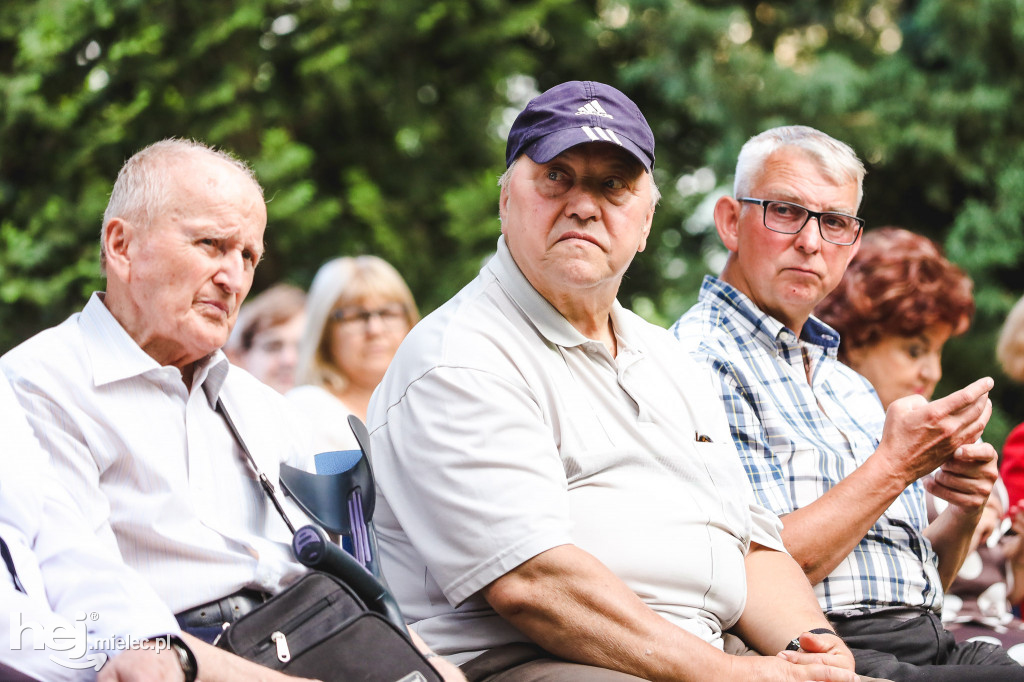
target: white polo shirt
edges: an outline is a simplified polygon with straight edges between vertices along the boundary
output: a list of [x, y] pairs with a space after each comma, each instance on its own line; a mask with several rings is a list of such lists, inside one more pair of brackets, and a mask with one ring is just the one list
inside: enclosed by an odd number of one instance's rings
[[613, 359], [602, 343], [584, 338], [532, 287], [516, 266], [502, 238], [496, 255], [458, 295], [418, 324], [404, 341], [370, 404], [371, 452], [379, 493], [375, 519], [385, 575], [407, 618], [434, 649], [459, 664], [495, 646], [527, 639], [491, 609], [479, 591], [532, 556], [560, 545], [573, 544], [597, 557], [657, 613], [706, 641], [721, 646], [721, 633], [742, 614], [746, 592], [744, 557], [751, 540], [783, 552], [778, 518], [756, 505], [732, 443], [723, 410], [706, 371], [687, 358], [669, 332], [646, 322], [615, 303], [612, 316], [619, 352]]

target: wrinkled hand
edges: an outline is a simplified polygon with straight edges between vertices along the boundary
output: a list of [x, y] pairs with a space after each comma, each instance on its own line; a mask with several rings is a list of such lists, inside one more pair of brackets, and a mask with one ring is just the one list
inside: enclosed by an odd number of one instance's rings
[[928, 403], [922, 396], [914, 395], [895, 400], [889, 405], [878, 452], [886, 460], [894, 474], [908, 485], [946, 463], [959, 447], [977, 442], [992, 413], [992, 406], [987, 394], [993, 386], [993, 379], [985, 377], [941, 399]]
[[815, 634], [807, 632], [800, 635], [800, 651], [782, 651], [777, 656], [792, 663], [800, 665], [822, 664], [851, 671], [855, 671], [855, 661], [852, 653], [840, 637], [829, 634]]
[[726, 679], [732, 682], [748, 682], [753, 679], [762, 682], [858, 682], [858, 676], [852, 670], [830, 664], [814, 662], [805, 664], [796, 664], [785, 660], [780, 653], [778, 656], [733, 656], [731, 673]]
[[176, 654], [167, 650], [143, 649], [129, 649], [108, 660], [97, 675], [97, 682], [183, 682], [184, 674]]
[[997, 453], [990, 444], [980, 442], [963, 445], [956, 449], [953, 456], [944, 463], [931, 479], [925, 479], [925, 488], [929, 493], [948, 502], [950, 507], [957, 508], [965, 515], [975, 515], [987, 505], [994, 484], [998, 477]]

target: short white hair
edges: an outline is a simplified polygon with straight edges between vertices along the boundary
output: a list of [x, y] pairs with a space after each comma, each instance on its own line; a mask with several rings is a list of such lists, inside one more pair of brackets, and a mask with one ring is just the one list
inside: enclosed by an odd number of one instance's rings
[[748, 196], [752, 187], [759, 177], [769, 157], [778, 150], [785, 148], [798, 148], [807, 154], [821, 166], [824, 176], [836, 184], [857, 183], [857, 204], [859, 208], [863, 192], [863, 181], [866, 171], [863, 164], [851, 147], [814, 128], [798, 125], [772, 128], [754, 136], [743, 145], [738, 157], [734, 182], [734, 197]]
[[170, 173], [176, 162], [186, 162], [198, 155], [206, 155], [224, 162], [244, 173], [263, 197], [263, 190], [249, 166], [229, 153], [190, 139], [168, 138], [149, 145], [129, 158], [119, 171], [104, 214], [101, 232], [101, 267], [105, 268], [105, 234], [108, 224], [115, 218], [121, 218], [145, 228], [165, 209], [173, 194]]

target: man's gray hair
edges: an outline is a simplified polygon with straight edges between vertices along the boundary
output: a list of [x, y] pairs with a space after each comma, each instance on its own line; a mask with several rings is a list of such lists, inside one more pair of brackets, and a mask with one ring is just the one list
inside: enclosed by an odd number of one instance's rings
[[747, 197], [753, 185], [758, 179], [768, 158], [775, 152], [784, 148], [799, 148], [819, 164], [825, 177], [837, 184], [844, 184], [855, 181], [857, 185], [857, 204], [859, 208], [863, 191], [862, 184], [866, 172], [863, 164], [851, 147], [818, 130], [807, 126], [794, 125], [772, 128], [754, 136], [744, 144], [738, 156], [734, 184], [734, 197]]
[[177, 163], [188, 163], [199, 154], [205, 154], [222, 161], [241, 171], [251, 180], [263, 197], [263, 190], [251, 168], [245, 163], [227, 152], [215, 149], [195, 140], [176, 138], [168, 138], [149, 145], [129, 158], [119, 171], [103, 216], [101, 232], [101, 267], [105, 271], [106, 258], [105, 245], [105, 234], [108, 224], [116, 217], [146, 228], [165, 210], [172, 195], [171, 170]]
[[[504, 173], [498, 178], [498, 186], [503, 190], [507, 189], [513, 171], [519, 159], [518, 156], [508, 167]], [[656, 207], [661, 197], [661, 193], [654, 179], [653, 173], [649, 173], [652, 193], [652, 207]]]

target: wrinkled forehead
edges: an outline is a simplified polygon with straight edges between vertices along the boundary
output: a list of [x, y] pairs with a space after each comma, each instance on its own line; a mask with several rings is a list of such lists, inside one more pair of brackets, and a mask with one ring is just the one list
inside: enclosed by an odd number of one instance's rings
[[848, 208], [855, 213], [859, 207], [862, 196], [861, 178], [853, 171], [839, 162], [835, 156], [828, 154], [817, 148], [794, 144], [780, 146], [766, 157], [755, 177], [755, 184], [759, 185], [769, 179], [777, 179], [779, 175], [791, 174], [794, 180], [799, 179], [831, 189], [850, 189], [854, 191], [853, 205]]
[[225, 228], [229, 226], [259, 231], [260, 239], [267, 220], [266, 206], [260, 188], [247, 174], [215, 157], [190, 163], [184, 160], [175, 162], [173, 167], [168, 168], [168, 193], [162, 210], [171, 217], [178, 218], [190, 217], [200, 219], [206, 218], [215, 223], [222, 223]]
[[752, 175], [750, 187], [746, 190], [755, 193], [773, 189], [777, 195], [767, 198], [786, 199], [797, 201], [805, 196], [808, 192], [834, 194], [839, 191], [849, 190], [855, 194], [850, 199], [852, 205], [846, 208], [854, 211], [859, 207], [860, 197], [858, 179], [813, 151], [797, 146], [785, 146], [770, 153]]
[[254, 196], [258, 198], [259, 203], [263, 203], [261, 188], [251, 176], [238, 167], [216, 156], [194, 151], [191, 155], [185, 155], [169, 160], [169, 171], [173, 184], [187, 191], [210, 194], [216, 196], [245, 198], [251, 201]]

